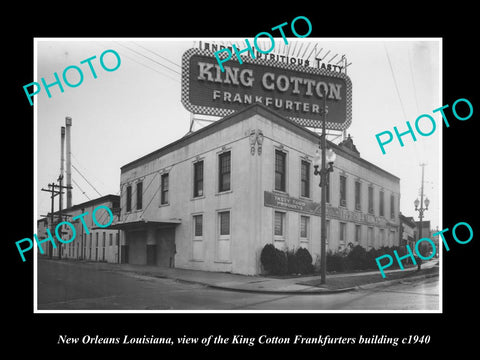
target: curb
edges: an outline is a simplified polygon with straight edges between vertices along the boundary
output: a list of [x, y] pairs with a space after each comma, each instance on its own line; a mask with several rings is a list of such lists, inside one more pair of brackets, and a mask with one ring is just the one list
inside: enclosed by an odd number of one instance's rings
[[184, 279], [162, 275], [157, 275], [153, 273], [132, 271], [134, 273], [145, 276], [174, 280], [174, 281], [200, 285], [214, 289], [228, 291], [251, 293], [269, 294], [276, 295], [324, 295], [349, 292], [352, 291], [366, 290], [378, 287], [391, 285], [397, 283], [407, 280], [416, 280], [439, 276], [439, 274], [430, 274], [414, 276], [404, 278], [371, 283], [363, 285], [359, 285], [346, 288], [334, 289], [318, 288], [313, 286], [309, 287], [315, 290], [304, 289], [306, 290], [278, 290], [258, 289], [254, 289], [216, 285], [195, 280]]
[[402, 281], [409, 280], [416, 280], [425, 279], [433, 277], [437, 277], [440, 275], [438, 274], [427, 274], [425, 275], [421, 275], [408, 277], [399, 279], [389, 280], [382, 282], [378, 282], [362, 285], [356, 286], [357, 289], [361, 290], [365, 290], [374, 288], [378, 287], [391, 285], [397, 283], [401, 283]]
[[202, 284], [209, 287], [215, 289], [230, 291], [242, 292], [251, 293], [257, 293], [277, 295], [323, 295], [339, 293], [347, 292], [352, 291], [357, 291], [356, 287], [352, 287], [339, 289], [319, 289], [311, 290], [307, 289], [303, 290], [277, 290], [257, 289], [235, 288], [216, 285], [206, 284]]

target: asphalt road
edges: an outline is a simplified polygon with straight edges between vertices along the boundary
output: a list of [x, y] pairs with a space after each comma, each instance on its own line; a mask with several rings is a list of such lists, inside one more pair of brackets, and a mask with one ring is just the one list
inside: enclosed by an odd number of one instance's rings
[[439, 310], [439, 278], [434, 278], [351, 292], [323, 295], [281, 295], [239, 292], [213, 289], [202, 285], [181, 282], [170, 279], [163, 279], [122, 272], [97, 270], [71, 263], [58, 262], [38, 259], [38, 310]]

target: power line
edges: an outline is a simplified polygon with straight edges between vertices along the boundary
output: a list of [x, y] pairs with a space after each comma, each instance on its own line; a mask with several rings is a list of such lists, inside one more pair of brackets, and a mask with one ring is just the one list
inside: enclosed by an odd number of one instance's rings
[[418, 103], [417, 94], [414, 77], [413, 72], [411, 57], [410, 49], [408, 49], [408, 54], [409, 66], [412, 82], [414, 92], [414, 96], [416, 107], [417, 113], [419, 112], [419, 108]]
[[165, 57], [152, 50], [149, 49], [139, 44], [134, 42], [134, 44], [135, 44], [140, 47], [154, 54], [163, 59], [180, 68], [181, 68], [181, 66]]
[[116, 42], [116, 43], [125, 48], [139, 55], [148, 59], [153, 62], [154, 62], [159, 65], [164, 67], [169, 70], [179, 75], [181, 75], [181, 73], [159, 62], [154, 59], [143, 54], [119, 42]]
[[404, 119], [408, 119], [407, 118], [402, 100], [400, 94], [398, 86], [396, 79], [388, 52], [386, 45], [383, 43], [386, 54], [390, 68], [391, 72], [394, 82], [398, 98], [399, 98], [400, 103], [401, 107], [404, 117]]
[[95, 190], [100, 197], [102, 196], [98, 191], [86, 178], [72, 163], [72, 168], [77, 171], [80, 176]]
[[87, 195], [85, 191], [83, 191], [83, 190], [73, 178], [72, 177], [72, 181], [82, 193], [85, 197], [87, 197], [88, 200], [91, 200], [89, 196]]
[[[132, 57], [127, 55], [128, 54], [122, 54], [122, 55], [136, 63], [145, 67], [161, 75], [168, 77], [173, 80], [179, 83], [180, 83], [180, 80], [172, 77], [172, 76], [169, 75], [161, 72], [156, 69], [138, 61]], [[106, 48], [104, 45], [103, 48]], [[96, 45], [99, 46], [100, 48], [100, 45]]]

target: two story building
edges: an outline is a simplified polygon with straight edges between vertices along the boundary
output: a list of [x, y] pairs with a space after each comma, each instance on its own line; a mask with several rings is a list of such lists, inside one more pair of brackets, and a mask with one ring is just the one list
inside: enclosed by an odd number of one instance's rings
[[[261, 104], [255, 104], [204, 127], [121, 167], [120, 218], [110, 228], [124, 230], [125, 236], [122, 248], [123, 262], [255, 275], [261, 273], [260, 254], [265, 244], [272, 243], [283, 249], [308, 248], [314, 260], [320, 255], [320, 197], [319, 178], [313, 174], [313, 160], [320, 138], [317, 134], [293, 122]], [[334, 252], [341, 250], [350, 244], [359, 244], [367, 248], [399, 244], [399, 228], [400, 178], [362, 159], [350, 138], [338, 145], [328, 142], [328, 146], [337, 154], [327, 193], [327, 249]]]

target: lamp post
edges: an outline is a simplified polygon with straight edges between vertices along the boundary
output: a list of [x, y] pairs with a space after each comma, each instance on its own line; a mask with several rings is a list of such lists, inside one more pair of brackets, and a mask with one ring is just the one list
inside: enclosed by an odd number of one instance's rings
[[[430, 201], [426, 196], [425, 200], [423, 199], [424, 193], [424, 168], [425, 164], [421, 164], [422, 168], [422, 177], [421, 188], [420, 201], [418, 198], [414, 201], [415, 211], [419, 211], [419, 226], [420, 224], [419, 232], [419, 236], [418, 240], [422, 239], [422, 233], [423, 223], [424, 211], [428, 210], [428, 207], [430, 203]], [[419, 261], [418, 268], [419, 270], [421, 266], [420, 262]]]
[[[321, 266], [321, 284], [325, 284], [326, 280], [326, 188], [329, 182], [329, 173], [333, 171], [333, 165], [336, 155], [332, 149], [327, 149], [326, 142], [326, 117], [327, 113], [326, 100], [327, 92], [325, 88], [324, 96], [323, 109], [322, 134], [319, 145], [314, 158], [314, 175], [320, 175], [321, 199]], [[320, 157], [319, 150], [319, 148], [323, 151]], [[327, 166], [327, 161], [328, 163], [328, 169]]]

